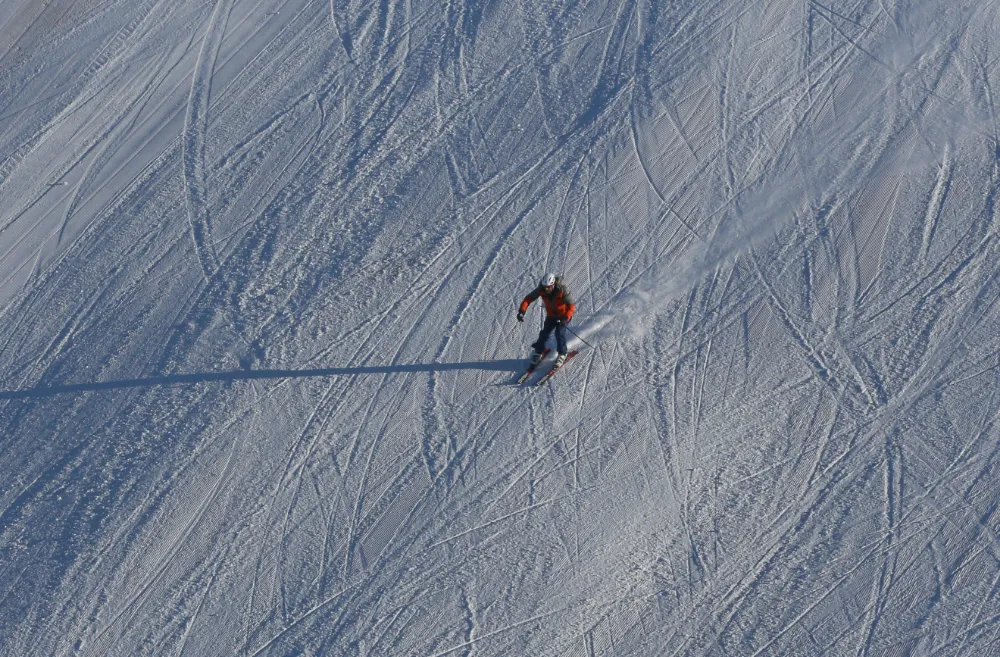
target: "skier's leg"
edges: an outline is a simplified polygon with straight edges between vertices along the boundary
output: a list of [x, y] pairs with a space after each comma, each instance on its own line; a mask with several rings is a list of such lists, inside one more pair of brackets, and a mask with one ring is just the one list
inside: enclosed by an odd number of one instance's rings
[[557, 351], [559, 355], [566, 354], [568, 350], [567, 346], [565, 326], [561, 325], [557, 325], [555, 328], [555, 334], [557, 345]]
[[546, 317], [543, 326], [535, 343], [531, 345], [536, 353], [541, 354], [544, 350], [547, 341], [554, 328], [556, 328], [555, 322], [552, 318]]

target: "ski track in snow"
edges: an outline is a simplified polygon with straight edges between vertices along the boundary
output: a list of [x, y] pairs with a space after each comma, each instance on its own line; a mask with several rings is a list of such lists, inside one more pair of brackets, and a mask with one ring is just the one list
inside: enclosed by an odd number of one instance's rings
[[[0, 655], [763, 655], [988, 654], [997, 650], [998, 584], [997, 467], [998, 285], [995, 5], [888, 2], [532, 2], [504, 6], [454, 0], [181, 2], [15, 1], [0, 6], [0, 463]], [[542, 388], [511, 386], [540, 322], [538, 304], [519, 325], [515, 305], [546, 270], [565, 274], [579, 306], [572, 342], [581, 355]]]

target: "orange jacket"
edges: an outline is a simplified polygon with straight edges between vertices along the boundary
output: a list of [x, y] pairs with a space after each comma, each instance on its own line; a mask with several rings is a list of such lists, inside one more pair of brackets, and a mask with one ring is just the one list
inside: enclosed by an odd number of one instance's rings
[[544, 288], [540, 286], [528, 294], [522, 301], [519, 308], [520, 312], [526, 312], [532, 302], [541, 297], [545, 305], [548, 316], [557, 319], [561, 319], [567, 322], [571, 320], [575, 311], [575, 305], [568, 290], [564, 286], [560, 280], [556, 284], [551, 294], [546, 294]]

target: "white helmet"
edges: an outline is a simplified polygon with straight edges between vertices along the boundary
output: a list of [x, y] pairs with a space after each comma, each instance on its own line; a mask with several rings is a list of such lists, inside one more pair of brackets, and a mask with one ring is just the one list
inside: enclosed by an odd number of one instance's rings
[[547, 273], [542, 279], [540, 283], [540, 287], [547, 287], [555, 285], [556, 281], [556, 276], [552, 273]]

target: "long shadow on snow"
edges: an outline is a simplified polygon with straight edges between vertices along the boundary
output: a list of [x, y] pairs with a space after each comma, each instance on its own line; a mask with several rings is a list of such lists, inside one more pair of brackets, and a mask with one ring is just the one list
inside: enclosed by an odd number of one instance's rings
[[60, 394], [142, 387], [184, 385], [212, 382], [269, 379], [289, 379], [370, 374], [393, 374], [466, 370], [505, 371], [514, 372], [525, 365], [523, 360], [507, 359], [509, 360], [391, 365], [379, 366], [343, 367], [305, 369], [245, 370], [170, 375], [133, 379], [36, 387], [20, 390], [0, 390], [0, 400], [41, 398]]

